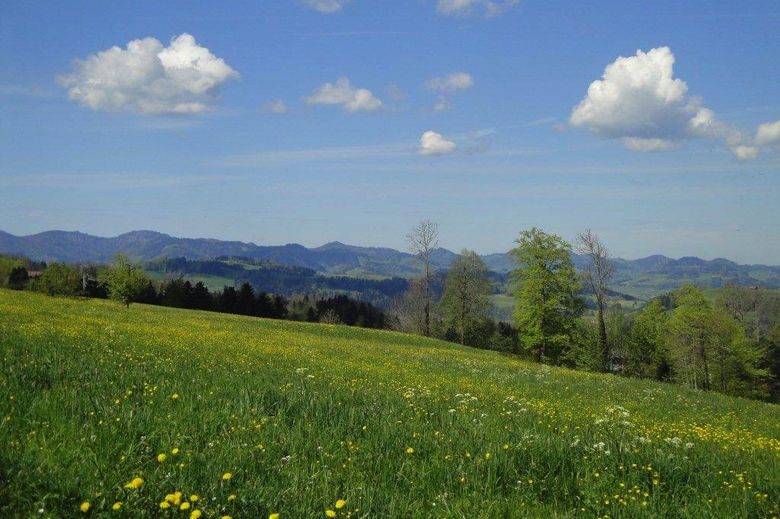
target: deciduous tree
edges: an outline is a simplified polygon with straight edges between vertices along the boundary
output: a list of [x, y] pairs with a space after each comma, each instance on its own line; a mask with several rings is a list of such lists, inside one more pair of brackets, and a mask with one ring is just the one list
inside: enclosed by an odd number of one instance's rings
[[598, 344], [601, 367], [601, 371], [609, 371], [611, 367], [609, 346], [605, 321], [605, 312], [607, 299], [608, 283], [614, 273], [615, 268], [607, 248], [591, 230], [587, 230], [578, 235], [578, 253], [587, 257], [589, 261], [587, 268], [581, 272], [581, 277], [587, 287], [591, 289], [595, 295], [597, 307]]
[[515, 292], [516, 303], [515, 314], [521, 346], [527, 351], [531, 352], [541, 361], [559, 362], [561, 355], [571, 345], [576, 329], [577, 320], [585, 307], [579, 295], [580, 286], [571, 258], [571, 246], [556, 234], [548, 234], [537, 228], [528, 231], [524, 231], [516, 242], [518, 246], [511, 251], [518, 267], [511, 273], [517, 285]]
[[423, 326], [423, 334], [430, 337], [431, 305], [431, 287], [433, 275], [431, 264], [431, 255], [433, 251], [438, 245], [438, 225], [430, 220], [424, 220], [419, 223], [407, 236], [410, 252], [417, 256], [423, 265], [422, 287], [424, 319]]
[[60, 262], [54, 262], [49, 265], [38, 279], [36, 285], [37, 290], [41, 291], [49, 295], [66, 296], [75, 296], [81, 293], [81, 276], [77, 268]]
[[463, 250], [455, 259], [446, 277], [443, 295], [440, 304], [444, 318], [446, 324], [454, 329], [458, 335], [461, 344], [467, 344], [467, 338], [477, 327], [480, 323], [489, 317], [491, 286], [487, 278], [487, 267], [483, 260], [473, 251]]
[[129, 307], [131, 303], [137, 300], [149, 283], [149, 280], [140, 267], [129, 262], [125, 256], [118, 254], [113, 265], [109, 266], [105, 275], [106, 283], [108, 287], [109, 297], [113, 300], [119, 301]]

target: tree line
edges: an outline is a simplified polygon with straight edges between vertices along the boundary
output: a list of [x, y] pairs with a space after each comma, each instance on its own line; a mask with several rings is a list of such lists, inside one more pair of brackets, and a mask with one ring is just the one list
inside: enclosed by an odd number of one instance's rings
[[140, 268], [119, 255], [111, 266], [33, 263], [23, 258], [0, 257], [0, 278], [8, 287], [33, 289], [52, 295], [110, 297], [128, 305], [135, 302], [274, 318], [399, 330], [447, 340], [464, 345], [525, 356], [538, 362], [687, 385], [692, 388], [772, 401], [780, 401], [780, 293], [729, 284], [714, 295], [690, 284], [652, 300], [640, 311], [626, 311], [611, 298], [610, 282], [615, 269], [610, 253], [598, 236], [589, 230], [578, 235], [576, 251], [589, 261], [578, 273], [572, 261], [573, 247], [559, 236], [534, 228], [521, 232], [511, 253], [517, 267], [510, 274], [511, 295], [514, 299], [514, 323], [497, 322], [491, 317], [493, 286], [486, 264], [474, 251], [462, 250], [444, 275], [431, 266], [431, 257], [438, 245], [438, 226], [426, 219], [408, 234], [409, 249], [421, 263], [422, 276], [408, 281], [407, 289], [397, 296], [387, 311], [343, 295], [320, 299], [306, 295], [286, 297], [256, 290], [250, 281], [212, 293], [203, 283], [177, 279], [154, 284]]
[[298, 320], [374, 328], [384, 328], [387, 319], [384, 312], [371, 304], [355, 300], [343, 295], [328, 297], [298, 296], [291, 301], [281, 295], [258, 291], [248, 282], [241, 283], [239, 287], [226, 286], [220, 291], [210, 291], [202, 281], [194, 282], [179, 278], [154, 283], [139, 266], [130, 262], [123, 255], [118, 255], [112, 265], [97, 265], [93, 264], [78, 266], [57, 262], [49, 264], [8, 256], [0, 256], [0, 278], [7, 288], [19, 290], [27, 289], [54, 296], [108, 298], [118, 301], [129, 307], [132, 302], [179, 308], [210, 311], [276, 319]]
[[[691, 284], [652, 300], [640, 311], [624, 311], [619, 304], [610, 304], [610, 281], [615, 270], [609, 251], [596, 234], [589, 230], [578, 234], [576, 252], [588, 258], [588, 265], [578, 273], [572, 261], [573, 247], [557, 235], [534, 228], [522, 232], [511, 253], [517, 267], [510, 274], [515, 305], [513, 323], [496, 323], [490, 316], [491, 286], [484, 261], [473, 251], [462, 250], [445, 276], [441, 293], [436, 293], [437, 275], [430, 267], [430, 256], [438, 244], [437, 224], [424, 220], [407, 235], [411, 251], [421, 263], [423, 274], [411, 282], [409, 290], [394, 303], [394, 324], [397, 329], [477, 347], [515, 353], [540, 362], [573, 368], [683, 384], [695, 389], [719, 391], [728, 394], [777, 402], [780, 398], [780, 293], [728, 284], [714, 296]], [[586, 301], [584, 294], [591, 296], [593, 301]]]

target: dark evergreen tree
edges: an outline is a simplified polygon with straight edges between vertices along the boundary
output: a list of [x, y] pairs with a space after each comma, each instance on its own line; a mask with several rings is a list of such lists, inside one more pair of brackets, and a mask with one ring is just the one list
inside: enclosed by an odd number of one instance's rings
[[283, 319], [288, 316], [287, 301], [283, 296], [279, 295], [275, 295], [273, 299], [273, 311], [271, 317], [278, 319]]
[[176, 279], [165, 284], [161, 290], [160, 301], [160, 305], [181, 308], [193, 308], [192, 299], [193, 288], [190, 282], [180, 279]]
[[213, 297], [202, 281], [198, 281], [193, 288], [192, 293], [192, 308], [202, 310], [212, 310], [214, 305], [213, 302]]
[[251, 284], [245, 281], [241, 286], [238, 292], [236, 304], [236, 313], [244, 315], [257, 315], [257, 307], [254, 290]]
[[220, 312], [229, 313], [237, 313], [237, 304], [238, 296], [234, 287], [224, 286], [222, 293], [218, 298], [218, 302], [217, 307]]
[[23, 290], [29, 279], [28, 271], [24, 266], [19, 266], [12, 269], [8, 277], [7, 283], [9, 288], [16, 290]]
[[159, 300], [157, 292], [152, 282], [148, 281], [145, 287], [141, 291], [138, 296], [137, 302], [147, 304], [151, 304], [155, 305], [159, 304]]
[[256, 305], [257, 315], [261, 317], [271, 318], [275, 318], [274, 310], [273, 301], [270, 295], [264, 292], [258, 292], [256, 300]]

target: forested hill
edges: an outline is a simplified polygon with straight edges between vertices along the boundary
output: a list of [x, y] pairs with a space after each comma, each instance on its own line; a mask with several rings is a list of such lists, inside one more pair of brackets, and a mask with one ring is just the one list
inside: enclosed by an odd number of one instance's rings
[[[178, 238], [154, 231], [134, 231], [110, 238], [98, 237], [78, 232], [50, 231], [28, 236], [16, 236], [0, 231], [0, 253], [23, 255], [36, 260], [75, 262], [110, 262], [116, 253], [122, 253], [136, 261], [147, 261], [162, 257], [173, 258], [203, 259], [221, 257], [242, 257], [257, 260], [269, 260], [277, 264], [304, 268], [327, 274], [360, 277], [412, 277], [419, 274], [420, 265], [411, 254], [390, 248], [360, 247], [334, 242], [315, 248], [307, 248], [298, 244], [275, 246], [261, 246], [251, 243], [205, 239]], [[616, 259], [617, 270], [613, 283], [616, 290], [640, 297], [652, 296], [677, 287], [684, 283], [695, 283], [705, 287], [719, 287], [728, 282], [772, 288], [780, 288], [780, 266], [742, 265], [725, 259], [705, 260], [694, 257], [674, 259], [659, 255], [635, 260]], [[511, 258], [505, 253], [482, 256], [491, 271], [504, 274], [513, 268]], [[431, 262], [437, 269], [446, 270], [455, 258], [455, 253], [445, 249], [436, 249]], [[575, 265], [581, 269], [586, 263], [585, 258], [574, 255]]]

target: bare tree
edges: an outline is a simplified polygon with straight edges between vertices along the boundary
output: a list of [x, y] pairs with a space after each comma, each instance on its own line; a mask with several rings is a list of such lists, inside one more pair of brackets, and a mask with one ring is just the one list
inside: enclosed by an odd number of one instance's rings
[[423, 281], [423, 299], [424, 315], [423, 334], [430, 337], [430, 318], [431, 296], [431, 286], [433, 274], [431, 267], [431, 253], [438, 245], [438, 225], [430, 220], [422, 220], [406, 237], [409, 244], [409, 249], [412, 254], [416, 255], [423, 264], [424, 268]]
[[424, 280], [421, 278], [409, 280], [409, 288], [403, 293], [395, 297], [391, 302], [389, 310], [393, 318], [390, 323], [391, 329], [407, 333], [422, 334], [424, 331], [425, 320], [424, 305]]
[[605, 311], [608, 287], [608, 283], [616, 270], [607, 248], [590, 229], [578, 234], [578, 243], [577, 252], [588, 257], [590, 261], [588, 268], [580, 274], [586, 286], [590, 287], [595, 294], [597, 307], [598, 342], [603, 370], [608, 371], [610, 367], [609, 349], [604, 315]]
[[325, 324], [341, 324], [341, 320], [338, 314], [335, 309], [331, 308], [322, 313], [319, 317], [319, 322]]

